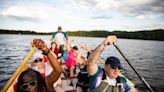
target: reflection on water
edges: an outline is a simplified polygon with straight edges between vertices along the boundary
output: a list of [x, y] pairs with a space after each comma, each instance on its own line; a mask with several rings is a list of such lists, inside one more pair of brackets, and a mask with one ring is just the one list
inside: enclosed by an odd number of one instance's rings
[[[144, 77], [147, 82], [152, 86], [155, 91], [156, 92], [162, 92], [164, 89], [164, 62], [163, 63], [164, 57], [164, 42], [162, 41], [155, 41], [139, 40], [119, 39], [118, 40], [118, 45], [122, 51], [129, 60], [135, 67], [141, 76]], [[18, 67], [25, 57], [29, 52], [31, 48], [31, 41], [35, 38], [43, 39], [50, 46], [49, 38], [50, 40], [51, 36], [44, 36], [24, 35], [0, 35], [0, 90], [1, 90], [9, 78], [12, 74]], [[124, 75], [128, 77], [130, 79], [137, 84], [142, 84], [138, 86], [143, 86], [143, 84], [141, 81], [129, 66], [128, 64], [120, 54], [114, 47], [115, 46], [110, 46], [106, 48], [105, 49], [101, 55], [101, 57], [104, 61], [108, 56], [115, 56], [119, 57], [124, 68], [123, 71]], [[99, 38], [79, 37], [70, 37], [70, 39], [74, 39], [76, 44], [87, 44], [90, 49], [94, 49], [104, 38]], [[83, 53], [86, 54], [86, 52]]]

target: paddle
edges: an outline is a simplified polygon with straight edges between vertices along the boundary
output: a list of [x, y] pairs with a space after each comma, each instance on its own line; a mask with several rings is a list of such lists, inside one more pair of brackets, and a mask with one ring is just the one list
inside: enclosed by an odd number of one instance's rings
[[[14, 81], [15, 82], [11, 83], [12, 84], [8, 87], [7, 92], [13, 92], [14, 91], [14, 87], [16, 82], [15, 80], [17, 80], [18, 76], [23, 72], [19, 72], [17, 75], [17, 76]], [[23, 71], [27, 69], [29, 67], [25, 66], [22, 70]]]
[[6, 92], [11, 85], [18, 76], [23, 70], [24, 69], [26, 68], [24, 68], [26, 64], [31, 57], [34, 53], [36, 51], [36, 47], [32, 47], [31, 51], [29, 53], [25, 58], [24, 60], [19, 67], [10, 78], [2, 90], [2, 92]]
[[137, 75], [142, 81], [150, 91], [150, 92], [154, 92], [150, 86], [143, 77], [142, 78], [138, 72], [137, 72], [135, 68], [129, 61], [122, 52], [119, 48], [117, 44], [116, 46], [114, 43], [114, 45], [116, 48], [124, 58], [134, 71]]
[[[103, 60], [99, 57], [98, 60], [99, 60], [101, 64], [105, 64]], [[92, 53], [92, 52], [86, 45], [85, 48], [88, 52]]]

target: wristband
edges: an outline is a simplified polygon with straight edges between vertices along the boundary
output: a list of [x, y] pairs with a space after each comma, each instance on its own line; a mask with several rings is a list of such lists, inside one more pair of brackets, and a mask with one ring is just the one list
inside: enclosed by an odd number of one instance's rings
[[109, 41], [106, 45], [105, 43], [103, 44], [106, 48], [106, 46], [110, 45]]
[[42, 54], [47, 56], [50, 52], [49, 48], [47, 52], [43, 51], [45, 52], [42, 52]]

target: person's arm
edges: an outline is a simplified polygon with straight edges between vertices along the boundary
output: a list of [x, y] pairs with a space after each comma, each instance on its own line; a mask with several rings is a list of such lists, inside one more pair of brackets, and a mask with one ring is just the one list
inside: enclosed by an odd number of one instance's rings
[[97, 60], [104, 49], [107, 45], [110, 45], [116, 42], [117, 38], [116, 36], [108, 36], [102, 43], [97, 46], [89, 56], [88, 60], [87, 64], [88, 62], [87, 67], [88, 74], [92, 76], [92, 75], [96, 74], [98, 67], [97, 63], [96, 65], [96, 60]]
[[52, 65], [53, 70], [51, 74], [48, 76], [47, 76], [45, 80], [47, 81], [45, 82], [50, 84], [48, 85], [53, 85], [53, 83], [57, 81], [57, 80], [60, 76], [61, 72], [61, 67], [59, 63], [52, 53], [48, 48], [46, 44], [44, 43], [45, 42], [40, 39], [34, 39], [33, 41], [33, 45], [37, 48], [41, 50], [42, 50], [42, 51], [47, 53], [47, 56], [51, 65]]
[[53, 69], [52, 73], [48, 76], [46, 77], [46, 81], [47, 81], [51, 82], [49, 83], [52, 84], [57, 81], [60, 76], [61, 72], [61, 67], [57, 59], [57, 58], [54, 57], [51, 51], [50, 51], [47, 56], [49, 60], [49, 62], [51, 65]]
[[80, 47], [80, 49], [78, 53], [78, 55], [76, 61], [78, 64], [82, 64], [81, 59], [82, 54], [83, 50], [83, 49], [85, 46], [83, 43]]
[[53, 42], [54, 38], [54, 36], [55, 36], [57, 32], [53, 32], [52, 35], [51, 41]]
[[65, 34], [66, 41], [68, 41], [68, 36]]
[[56, 44], [57, 48], [57, 51], [60, 47], [60, 43], [59, 40]]
[[70, 51], [71, 49], [69, 40], [67, 40], [66, 43], [66, 47], [67, 51]]

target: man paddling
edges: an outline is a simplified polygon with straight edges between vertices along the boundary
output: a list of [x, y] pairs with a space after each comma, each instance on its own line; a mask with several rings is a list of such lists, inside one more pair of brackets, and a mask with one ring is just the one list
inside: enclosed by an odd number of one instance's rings
[[93, 92], [139, 92], [134, 88], [134, 84], [126, 78], [124, 76], [120, 75], [121, 64], [118, 58], [113, 56], [107, 58], [105, 63], [105, 67], [103, 68], [99, 67], [96, 63], [96, 61], [99, 57], [102, 52], [106, 46], [111, 45], [117, 42], [117, 37], [115, 36], [108, 36], [101, 44], [97, 46], [95, 50], [93, 50], [93, 54], [92, 52], [90, 56], [89, 55], [87, 69], [88, 73], [90, 76], [90, 91]]

